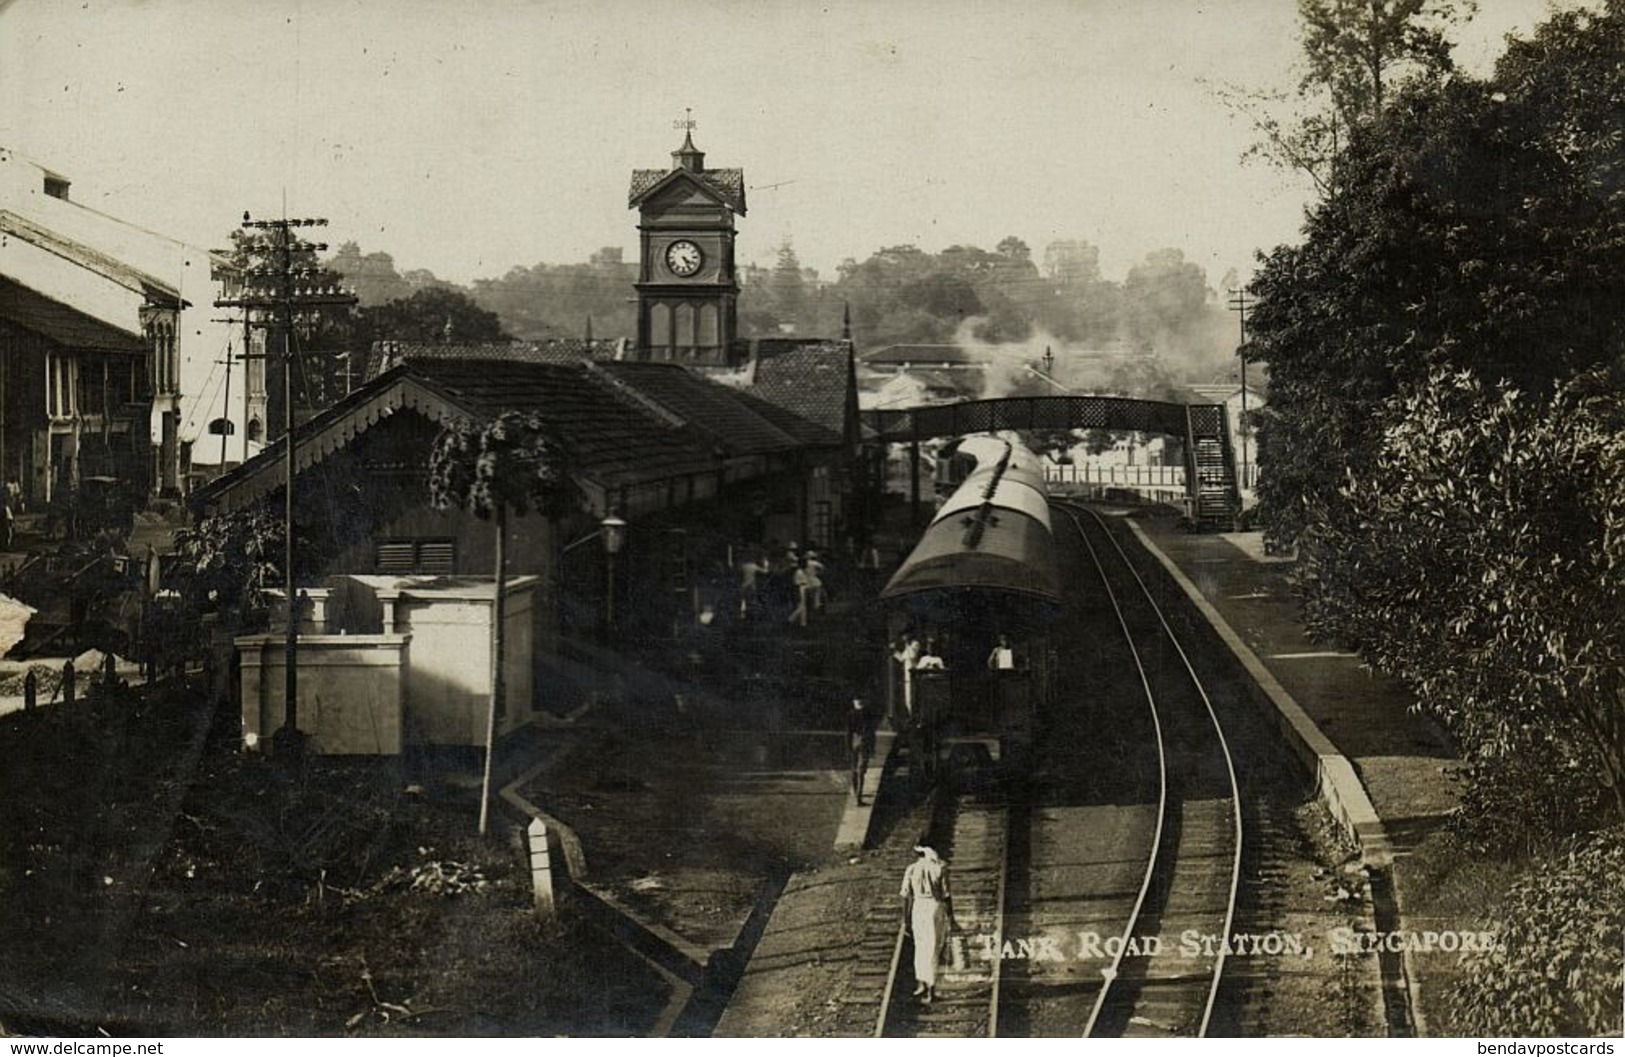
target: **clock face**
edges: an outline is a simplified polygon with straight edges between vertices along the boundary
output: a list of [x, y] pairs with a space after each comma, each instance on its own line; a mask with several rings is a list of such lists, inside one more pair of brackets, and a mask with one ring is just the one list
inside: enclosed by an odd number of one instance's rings
[[691, 277], [699, 271], [705, 258], [699, 246], [689, 240], [678, 240], [668, 246], [665, 255], [666, 264], [671, 272], [678, 277]]

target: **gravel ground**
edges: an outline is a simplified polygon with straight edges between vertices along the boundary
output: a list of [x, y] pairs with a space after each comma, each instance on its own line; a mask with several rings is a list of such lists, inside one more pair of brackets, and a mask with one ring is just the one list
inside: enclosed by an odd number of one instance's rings
[[568, 766], [538, 777], [522, 793], [574, 829], [582, 841], [591, 882], [609, 888], [627, 906], [699, 946], [715, 951], [733, 945], [769, 875], [833, 861], [833, 840], [847, 796], [839, 739], [832, 736], [708, 732], [662, 736], [641, 732], [611, 734], [603, 730], [579, 734], [586, 743], [568, 756]]

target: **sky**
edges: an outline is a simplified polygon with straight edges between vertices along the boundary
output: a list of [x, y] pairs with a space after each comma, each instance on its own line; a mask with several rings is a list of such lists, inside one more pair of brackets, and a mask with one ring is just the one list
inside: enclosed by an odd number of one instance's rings
[[[1058, 238], [1092, 241], [1110, 279], [1156, 248], [1180, 248], [1217, 283], [1229, 268], [1248, 275], [1256, 251], [1295, 239], [1310, 192], [1304, 180], [1240, 159], [1254, 134], [1217, 99], [1215, 83], [1290, 89], [1298, 73], [1294, 0], [899, 0], [821, 4], [797, 0], [0, 0], [0, 143], [70, 177], [75, 200], [200, 246], [221, 246], [242, 214], [329, 217], [329, 242], [348, 240], [454, 282], [500, 276], [515, 266], [582, 261], [602, 246], [636, 249], [636, 215], [625, 208], [631, 169], [666, 167], [683, 134], [674, 125], [690, 110], [708, 166], [744, 168], [750, 213], [739, 221], [740, 259], [768, 264], [788, 238], [803, 263], [830, 277], [841, 259], [908, 242], [932, 252], [957, 243], [990, 247], [1012, 233], [1035, 250]], [[1459, 34], [1458, 58], [1471, 70], [1487, 70], [1505, 34], [1538, 24], [1548, 0], [1481, 0], [1478, 17]]]

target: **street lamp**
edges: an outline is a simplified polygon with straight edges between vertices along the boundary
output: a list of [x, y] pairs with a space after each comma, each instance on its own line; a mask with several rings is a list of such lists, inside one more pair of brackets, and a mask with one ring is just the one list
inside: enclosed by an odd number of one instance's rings
[[615, 572], [616, 558], [624, 546], [627, 522], [612, 513], [601, 520], [600, 528], [607, 564], [607, 586], [606, 607], [607, 627], [612, 631], [616, 625], [615, 606], [616, 584]]

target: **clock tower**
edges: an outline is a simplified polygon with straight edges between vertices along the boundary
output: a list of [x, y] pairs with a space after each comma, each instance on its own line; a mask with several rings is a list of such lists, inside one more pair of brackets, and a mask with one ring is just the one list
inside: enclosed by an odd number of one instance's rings
[[682, 362], [710, 366], [728, 366], [738, 333], [734, 216], [747, 212], [742, 169], [706, 169], [704, 154], [692, 144], [692, 122], [684, 121], [685, 138], [667, 170], [634, 170], [629, 193], [629, 207], [640, 210], [640, 267], [636, 284], [638, 307], [637, 355], [642, 360]]

